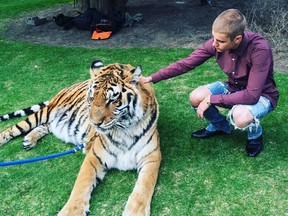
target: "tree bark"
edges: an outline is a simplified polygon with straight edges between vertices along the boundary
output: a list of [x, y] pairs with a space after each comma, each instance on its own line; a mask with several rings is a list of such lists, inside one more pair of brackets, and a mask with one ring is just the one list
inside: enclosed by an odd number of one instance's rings
[[110, 11], [112, 10], [118, 12], [124, 12], [126, 8], [126, 4], [128, 0], [76, 0], [76, 4], [82, 9], [80, 10], [85, 10], [89, 8], [95, 8], [100, 12], [106, 14]]

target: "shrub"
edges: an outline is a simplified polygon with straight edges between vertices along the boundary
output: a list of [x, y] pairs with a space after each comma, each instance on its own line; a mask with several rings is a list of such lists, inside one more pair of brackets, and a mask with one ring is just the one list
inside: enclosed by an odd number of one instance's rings
[[267, 38], [271, 43], [276, 52], [283, 51], [287, 51], [288, 31], [288, 4], [287, 0], [256, 0], [252, 5], [252, 7], [248, 10], [246, 15], [250, 30], [258, 32]]

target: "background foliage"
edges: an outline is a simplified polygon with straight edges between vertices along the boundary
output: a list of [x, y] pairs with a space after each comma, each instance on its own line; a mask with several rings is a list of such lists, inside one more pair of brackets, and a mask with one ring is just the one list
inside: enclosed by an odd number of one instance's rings
[[248, 9], [247, 15], [247, 19], [250, 27], [252, 31], [258, 32], [264, 36], [269, 40], [273, 47], [276, 52], [282, 52], [287, 53], [288, 49], [288, 21], [287, 23], [288, 17], [288, 2], [285, 0], [255, 0], [251, 8]]

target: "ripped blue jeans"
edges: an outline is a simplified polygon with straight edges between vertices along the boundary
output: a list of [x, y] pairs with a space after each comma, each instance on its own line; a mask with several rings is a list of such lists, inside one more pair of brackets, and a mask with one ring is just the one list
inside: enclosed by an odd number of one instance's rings
[[[249, 140], [258, 138], [262, 133], [262, 127], [259, 120], [268, 115], [273, 109], [273, 108], [269, 100], [265, 96], [260, 96], [259, 100], [256, 104], [250, 105], [243, 105], [241, 104], [233, 106], [228, 115], [228, 119], [235, 129], [245, 130], [248, 131], [248, 138]], [[211, 131], [221, 130], [227, 133], [231, 132], [230, 126], [228, 127], [229, 124], [226, 117], [224, 119], [222, 114], [220, 114], [218, 109], [214, 106], [210, 106], [204, 113], [204, 117], [208, 120], [210, 124], [206, 128], [206, 130]], [[246, 106], [254, 117], [254, 121], [244, 128], [240, 128], [235, 125], [232, 115], [233, 110], [238, 106]], [[228, 87], [227, 83], [223, 82], [214, 82], [205, 86], [211, 91], [212, 95], [219, 94], [228, 94], [232, 93], [228, 91]]]

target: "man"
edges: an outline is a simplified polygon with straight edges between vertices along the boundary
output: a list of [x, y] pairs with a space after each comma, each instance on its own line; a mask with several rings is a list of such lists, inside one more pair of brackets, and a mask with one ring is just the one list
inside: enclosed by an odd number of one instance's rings
[[219, 134], [230, 134], [231, 130], [230, 125], [225, 116], [220, 113], [216, 106], [231, 109], [228, 115], [228, 118], [233, 126], [237, 129], [248, 131], [248, 139], [246, 145], [246, 151], [249, 156], [254, 157], [258, 155], [263, 148], [262, 127], [260, 123], [260, 119], [266, 116], [276, 107], [279, 96], [273, 76], [273, 60], [271, 47], [269, 46], [268, 41], [259, 34], [245, 31], [246, 24], [246, 20], [243, 14], [239, 11], [235, 9], [228, 9], [220, 14], [215, 20], [212, 26], [212, 33], [213, 37], [192, 53], [187, 57], [172, 64], [167, 67], [162, 69], [148, 77], [142, 77], [142, 82], [151, 82], [156, 83], [162, 80], [180, 75], [192, 70], [203, 63], [210, 58], [215, 56], [217, 63], [222, 70], [228, 77], [228, 81], [220, 81], [198, 87], [190, 93], [190, 102], [192, 106], [197, 112], [198, 118], [206, 118], [210, 124], [207, 127], [192, 133], [192, 137], [199, 138], [207, 138]]

